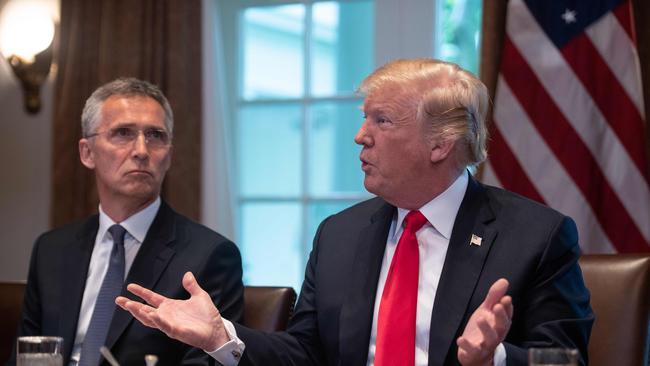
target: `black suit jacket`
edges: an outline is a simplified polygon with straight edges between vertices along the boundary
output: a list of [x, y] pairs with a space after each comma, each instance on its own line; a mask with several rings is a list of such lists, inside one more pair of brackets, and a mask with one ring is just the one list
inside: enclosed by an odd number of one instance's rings
[[[506, 191], [482, 185], [471, 178], [455, 221], [432, 312], [429, 349], [429, 365], [458, 365], [456, 339], [461, 335], [471, 314], [483, 301], [489, 288], [498, 279], [505, 276], [510, 282], [508, 293], [512, 296], [514, 307], [513, 323], [504, 343], [509, 365], [527, 365], [527, 347], [552, 346], [577, 348], [585, 359], [593, 316], [589, 303], [589, 294], [583, 283], [582, 275], [577, 262], [579, 255], [577, 231], [572, 220], [548, 208]], [[396, 209], [378, 197], [354, 206], [324, 220], [317, 231], [296, 310], [287, 332], [266, 336], [241, 326], [236, 327], [238, 336], [247, 344], [241, 365], [323, 365], [366, 366], [378, 279], [388, 233]], [[469, 245], [472, 233], [483, 238], [481, 246]]]
[[[226, 238], [176, 213], [163, 202], [129, 271], [122, 294], [134, 299], [126, 290], [127, 283], [136, 283], [172, 298], [189, 298], [180, 281], [185, 271], [192, 271], [200, 284], [210, 295], [224, 316], [239, 320], [243, 314], [243, 292], [241, 258], [237, 247]], [[90, 260], [98, 228], [98, 214], [83, 222], [67, 226], [44, 234], [37, 239], [32, 254], [25, 297], [19, 335], [43, 335], [60, 336], [64, 338], [64, 365], [68, 364], [76, 332], [78, 318]], [[158, 365], [205, 365], [213, 362], [203, 351], [195, 349], [167, 337], [164, 333], [146, 327], [132, 317], [129, 313], [117, 308], [107, 335], [107, 345], [122, 365], [144, 365], [144, 354], [154, 354], [159, 356]], [[15, 365], [15, 353], [7, 364]]]

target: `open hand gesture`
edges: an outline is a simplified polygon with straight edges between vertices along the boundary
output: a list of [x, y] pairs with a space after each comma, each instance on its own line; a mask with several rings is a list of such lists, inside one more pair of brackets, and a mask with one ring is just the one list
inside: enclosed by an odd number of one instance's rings
[[180, 300], [170, 299], [136, 284], [131, 284], [127, 286], [128, 291], [142, 298], [147, 304], [140, 303], [121, 296], [116, 298], [116, 304], [130, 313], [145, 326], [161, 330], [168, 336], [195, 347], [208, 351], [212, 351], [218, 348], [229, 340], [228, 336], [225, 330], [222, 319], [209, 294], [202, 289], [191, 272], [187, 272], [184, 276], [182, 282], [183, 286], [191, 296], [188, 300]]
[[509, 285], [508, 281], [502, 278], [496, 281], [490, 288], [483, 303], [476, 309], [470, 318], [461, 336], [457, 339], [458, 351], [458, 359], [462, 365], [466, 366], [485, 365], [492, 365], [494, 353], [497, 347], [505, 338], [510, 328], [513, 311], [512, 298], [505, 295]]

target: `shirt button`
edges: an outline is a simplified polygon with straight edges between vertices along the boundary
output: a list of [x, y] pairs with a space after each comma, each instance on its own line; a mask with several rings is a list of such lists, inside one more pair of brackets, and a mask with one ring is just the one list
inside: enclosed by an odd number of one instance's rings
[[231, 353], [233, 357], [237, 360], [239, 360], [241, 357], [242, 356], [240, 352], [236, 350], [233, 350]]

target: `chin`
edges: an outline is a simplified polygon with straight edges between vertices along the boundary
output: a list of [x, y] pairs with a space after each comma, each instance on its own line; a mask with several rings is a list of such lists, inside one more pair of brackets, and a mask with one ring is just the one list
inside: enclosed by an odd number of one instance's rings
[[122, 192], [126, 196], [127, 196], [142, 200], [147, 199], [155, 198], [158, 192], [149, 185], [145, 185], [141, 186], [132, 187]]
[[364, 186], [365, 188], [368, 192], [381, 197], [382, 196], [380, 186], [377, 182], [373, 182], [372, 180], [367, 177], [366, 177], [364, 181]]

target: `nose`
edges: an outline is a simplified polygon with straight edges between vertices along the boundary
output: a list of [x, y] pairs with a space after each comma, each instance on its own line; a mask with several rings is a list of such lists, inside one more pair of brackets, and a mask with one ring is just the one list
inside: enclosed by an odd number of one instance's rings
[[143, 160], [148, 158], [149, 153], [146, 141], [145, 134], [140, 131], [134, 142], [133, 151], [133, 157], [139, 159]]
[[367, 121], [365, 119], [364, 121], [359, 129], [356, 134], [354, 138], [355, 143], [359, 145], [368, 146], [372, 146], [372, 141], [373, 141], [368, 129]]

